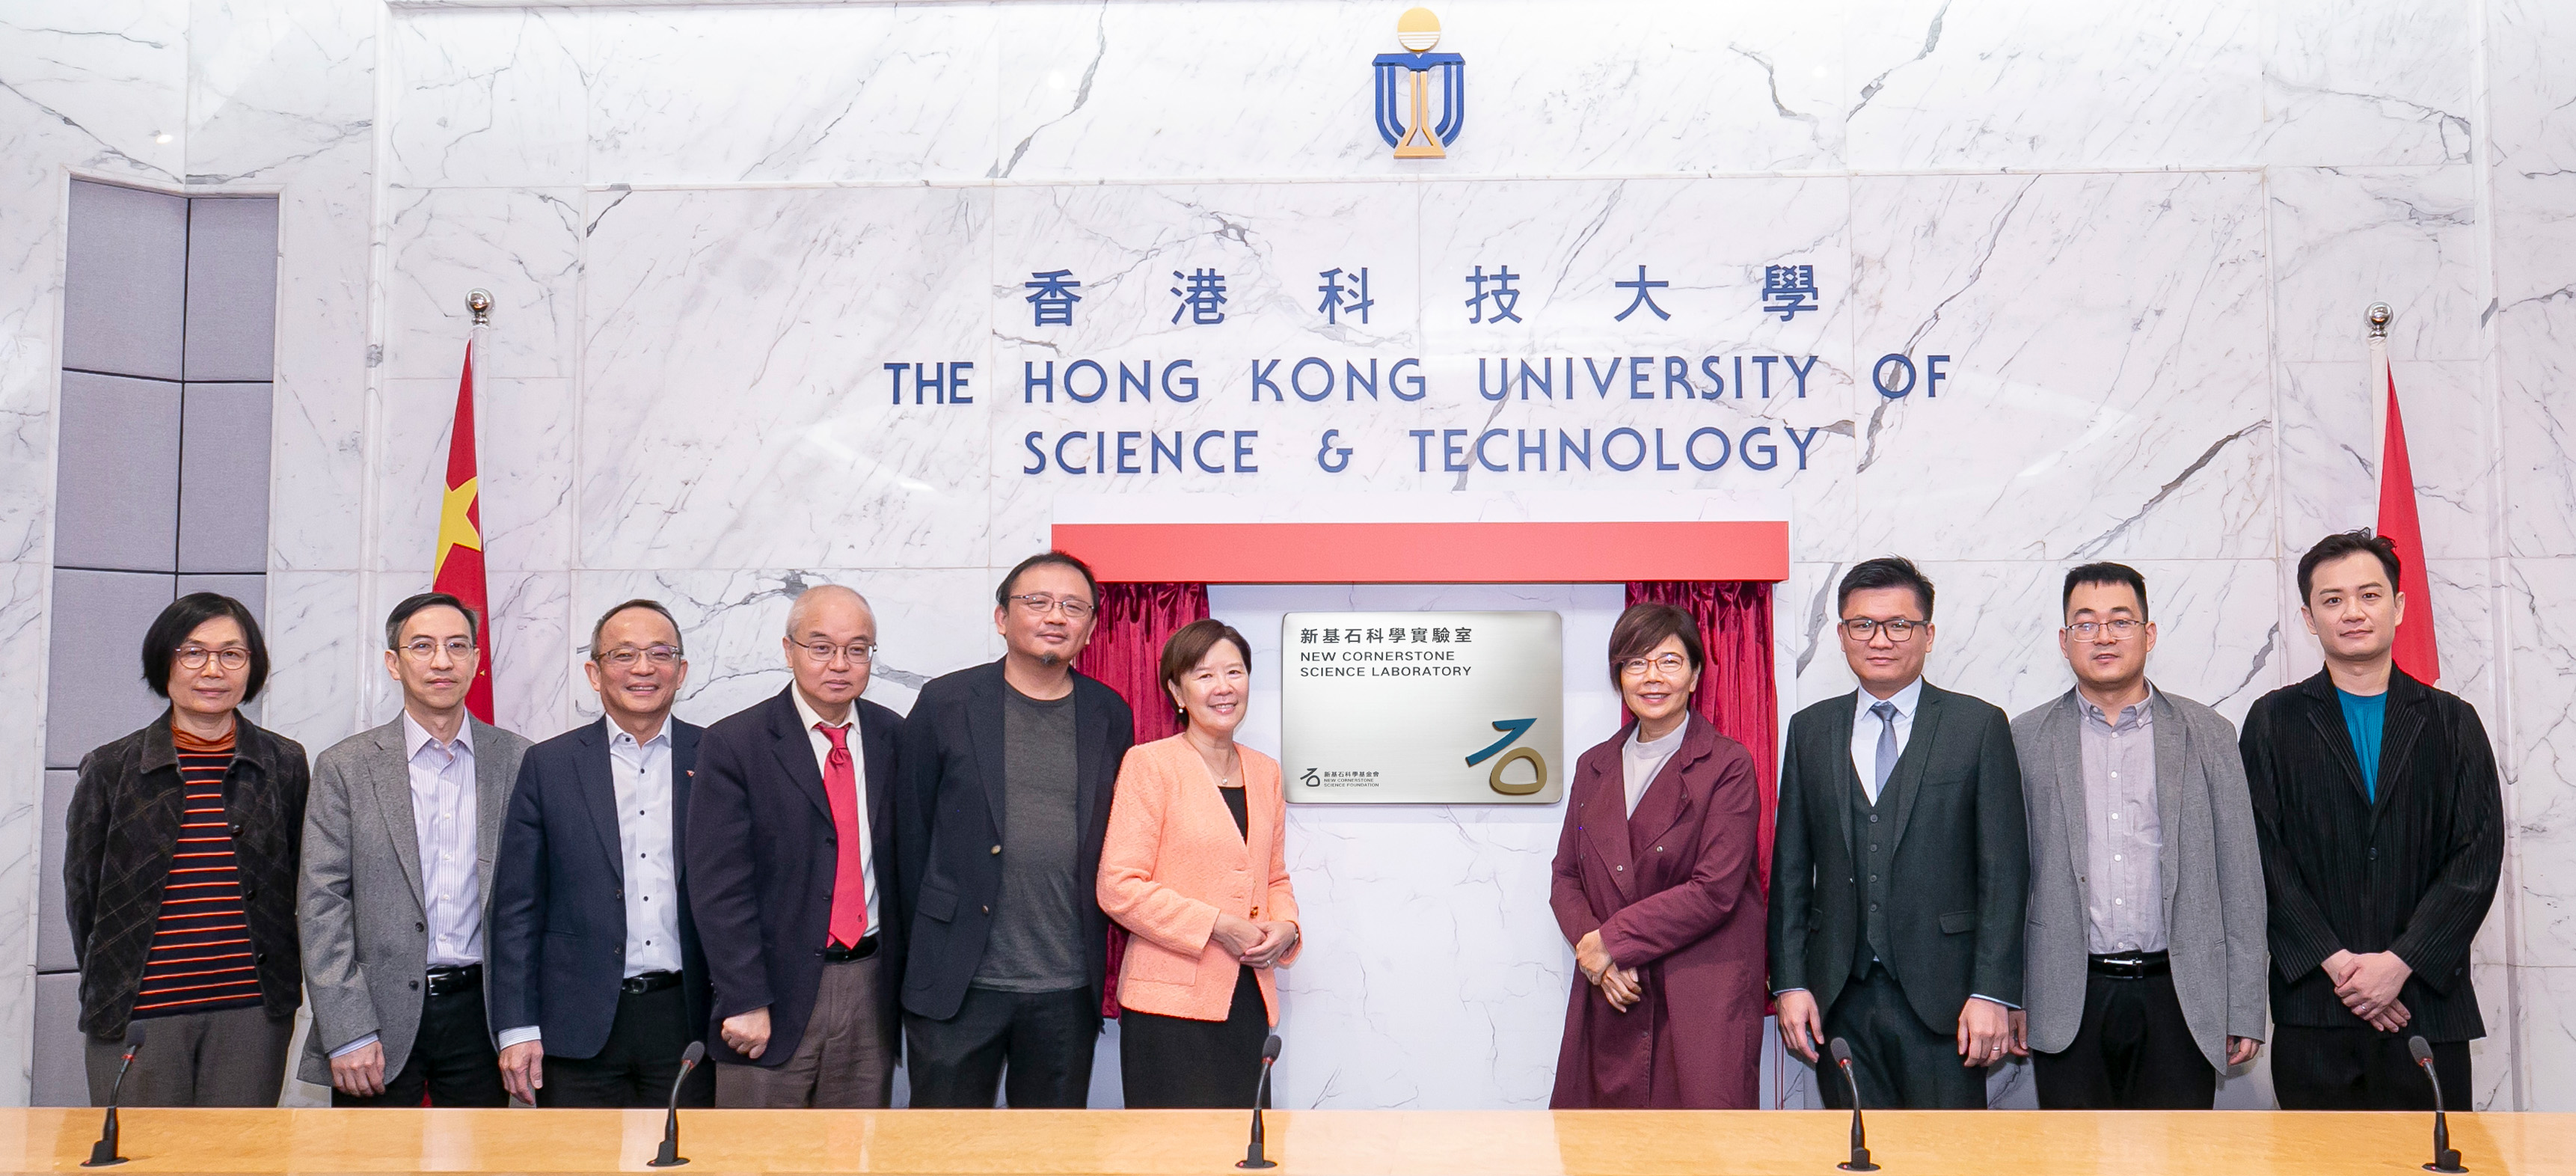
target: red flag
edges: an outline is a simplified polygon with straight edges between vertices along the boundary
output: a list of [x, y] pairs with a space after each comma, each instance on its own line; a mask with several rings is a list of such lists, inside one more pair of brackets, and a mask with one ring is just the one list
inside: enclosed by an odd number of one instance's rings
[[493, 721], [491, 674], [492, 640], [479, 517], [479, 484], [475, 443], [472, 357], [469, 339], [455, 410], [434, 558], [433, 590], [455, 596], [477, 615], [480, 659], [465, 700], [470, 714], [488, 724]]
[[2407, 604], [2407, 615], [2395, 634], [2393, 654], [2397, 666], [2421, 682], [2431, 685], [2439, 680], [2440, 669], [2432, 603], [2409, 455], [2392, 372], [2383, 361], [2385, 397], [2376, 533], [2394, 542], [2402, 567], [2397, 587]]

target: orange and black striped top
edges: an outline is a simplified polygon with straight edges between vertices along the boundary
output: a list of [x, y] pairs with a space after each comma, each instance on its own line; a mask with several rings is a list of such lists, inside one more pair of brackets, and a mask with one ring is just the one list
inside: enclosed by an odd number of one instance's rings
[[174, 748], [187, 799], [173, 859], [132, 1016], [137, 1019], [257, 1006], [261, 996], [222, 785], [233, 759], [234, 738], [229, 732], [217, 741], [205, 741], [174, 729]]

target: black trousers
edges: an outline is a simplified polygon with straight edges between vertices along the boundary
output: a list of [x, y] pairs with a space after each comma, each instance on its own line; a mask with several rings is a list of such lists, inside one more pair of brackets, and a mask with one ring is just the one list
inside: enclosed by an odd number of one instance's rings
[[446, 995], [425, 997], [420, 1024], [411, 1050], [400, 1071], [387, 1077], [383, 1093], [368, 1098], [333, 1090], [334, 1107], [419, 1107], [425, 1104], [440, 1107], [507, 1107], [509, 1099], [499, 1075], [497, 1055], [486, 1020], [485, 1001], [479, 985]]
[[[2432, 1110], [2434, 1105], [2434, 1088], [2411, 1057], [2407, 1032], [2383, 1033], [2367, 1027], [2323, 1028], [2275, 1025], [2271, 1071], [2278, 1105], [2287, 1110]], [[2467, 1042], [2430, 1043], [2447, 1110], [2471, 1110], [2471, 1066]]]
[[2168, 974], [2126, 979], [2093, 973], [2088, 978], [2084, 1011], [2076, 1037], [2063, 1052], [2032, 1054], [2034, 1088], [2041, 1108], [2098, 1110], [2209, 1109], [2214, 1105], [2217, 1072], [2195, 1042]]
[[969, 987], [956, 1015], [943, 1021], [905, 1014], [906, 1064], [913, 1108], [992, 1108], [999, 1093], [1015, 1108], [1081, 1108], [1087, 1106], [1092, 1065], [1101, 1028], [1097, 1001], [1089, 987], [1044, 993], [1021, 993]]
[[[1882, 966], [1871, 965], [1865, 978], [1851, 979], [1823, 1018], [1826, 1038], [1844, 1037], [1852, 1051], [1854, 1076], [1865, 1109], [1985, 1109], [1987, 1068], [1964, 1065], [1954, 1035], [1941, 1033], [1924, 1024], [1905, 997], [1896, 979]], [[1838, 1068], [1828, 1055], [1817, 1066], [1818, 1089], [1829, 1108], [1848, 1109], [1850, 1096]]]
[[[609, 1036], [597, 1055], [578, 1059], [547, 1054], [542, 1067], [543, 1084], [536, 1092], [539, 1107], [665, 1107], [680, 1071], [681, 1055], [694, 1038], [683, 986], [673, 985], [650, 993], [620, 993]], [[680, 1091], [680, 1106], [712, 1107], [714, 1103], [714, 1066], [702, 1065], [692, 1072]]]
[[1226, 1020], [1202, 1021], [1125, 1009], [1121, 1013], [1120, 1058], [1124, 1105], [1129, 1108], [1250, 1108], [1259, 1084], [1261, 1050], [1269, 1034], [1268, 1012], [1252, 968], [1242, 966], [1235, 984]]

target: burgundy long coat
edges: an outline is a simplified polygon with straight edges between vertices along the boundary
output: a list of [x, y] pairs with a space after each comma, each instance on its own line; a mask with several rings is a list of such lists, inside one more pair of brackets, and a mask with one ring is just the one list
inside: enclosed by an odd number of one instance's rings
[[1755, 767], [1748, 750], [1693, 712], [1682, 745], [1648, 786], [1632, 818], [1626, 811], [1621, 750], [1627, 731], [1585, 752], [1577, 762], [1553, 874], [1551, 905], [1569, 946], [1597, 928], [1613, 962], [1641, 971], [1643, 998], [1623, 1014], [1577, 972], [1573, 983], [1551, 1105], [1558, 1108], [1753, 1108], [1758, 1098], [1758, 1049], [1765, 1006], [1765, 904], [1756, 870], [1759, 811]]

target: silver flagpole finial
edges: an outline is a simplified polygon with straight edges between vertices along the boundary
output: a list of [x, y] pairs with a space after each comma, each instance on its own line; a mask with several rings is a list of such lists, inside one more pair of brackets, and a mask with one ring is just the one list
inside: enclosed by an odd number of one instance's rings
[[[493, 305], [493, 296], [486, 290], [477, 288], [469, 291], [466, 297], [466, 304], [471, 314], [473, 327], [490, 326], [490, 312]], [[2384, 310], [2384, 306], [2376, 309]]]
[[2374, 302], [2366, 309], [2366, 316], [2370, 326], [2370, 336], [2374, 338], [2385, 338], [2387, 334], [2387, 325], [2393, 316], [2392, 308], [2386, 302]]

